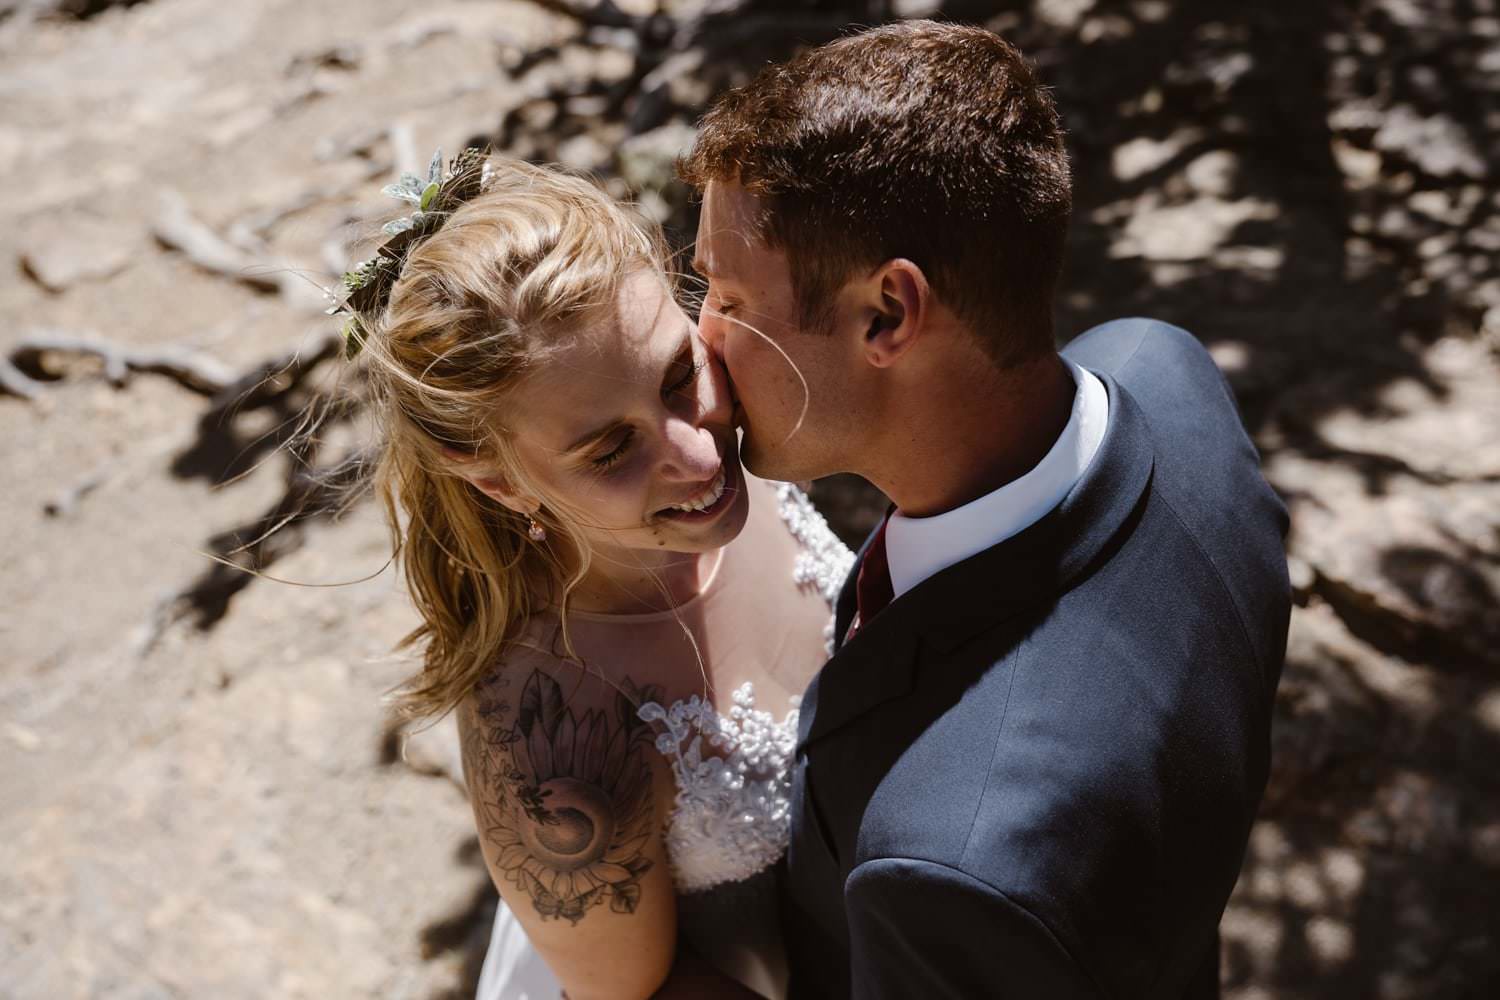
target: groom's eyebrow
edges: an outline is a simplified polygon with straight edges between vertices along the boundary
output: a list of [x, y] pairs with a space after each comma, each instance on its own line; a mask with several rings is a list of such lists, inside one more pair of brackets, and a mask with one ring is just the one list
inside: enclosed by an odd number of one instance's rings
[[702, 257], [696, 256], [691, 261], [690, 266], [694, 272], [704, 277], [712, 279], [717, 276], [706, 261]]

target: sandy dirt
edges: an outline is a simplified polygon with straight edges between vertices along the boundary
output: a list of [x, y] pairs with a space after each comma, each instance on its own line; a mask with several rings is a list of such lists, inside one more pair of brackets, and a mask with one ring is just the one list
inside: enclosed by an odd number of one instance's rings
[[[143, 358], [159, 348], [231, 377], [295, 352], [316, 353], [330, 329], [321, 294], [393, 205], [377, 193], [396, 171], [476, 139], [594, 170], [639, 195], [680, 240], [694, 211], [668, 174], [704, 101], [760, 64], [885, 8], [758, 2], [737, 17], [691, 23], [696, 4], [669, 4], [678, 32], [640, 5], [580, 20], [551, 3], [153, 0], [133, 5], [0, 4], [0, 350], [19, 377], [0, 402], [0, 511], [7, 531], [0, 594], [0, 997], [459, 997], [471, 991], [494, 903], [442, 730], [414, 739], [404, 763], [380, 696], [416, 666], [390, 650], [413, 623], [374, 504], [296, 522], [256, 553], [263, 571], [304, 587], [217, 569], [205, 552], [227, 552], [286, 497], [295, 467], [279, 431], [308, 400], [304, 385], [239, 408], [152, 370], [117, 377], [75, 351], [24, 352], [38, 337], [82, 337]], [[991, 24], [1032, 52], [1056, 90], [1075, 158], [1078, 210], [1060, 324], [1066, 338], [1115, 315], [1155, 314], [1200, 335], [1231, 378], [1271, 480], [1293, 509], [1292, 565], [1299, 598], [1278, 706], [1272, 781], [1223, 930], [1227, 998], [1479, 998], [1500, 988], [1495, 892], [1500, 885], [1500, 356], [1500, 18], [1493, 0], [1232, 4], [1050, 2], [895, 6]], [[857, 540], [882, 504], [858, 482], [821, 483], [815, 497], [849, 540]], [[338, 426], [317, 461], [332, 462], [363, 439], [359, 420]], [[306, 385], [326, 385], [336, 365], [320, 365]]]

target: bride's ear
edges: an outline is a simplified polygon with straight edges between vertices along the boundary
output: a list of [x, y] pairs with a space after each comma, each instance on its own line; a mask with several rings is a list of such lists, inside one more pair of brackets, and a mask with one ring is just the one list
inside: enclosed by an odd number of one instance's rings
[[467, 481], [481, 493], [508, 508], [522, 514], [534, 514], [540, 507], [540, 502], [535, 498], [515, 489], [508, 479], [479, 457], [445, 445], [441, 449], [454, 473]]

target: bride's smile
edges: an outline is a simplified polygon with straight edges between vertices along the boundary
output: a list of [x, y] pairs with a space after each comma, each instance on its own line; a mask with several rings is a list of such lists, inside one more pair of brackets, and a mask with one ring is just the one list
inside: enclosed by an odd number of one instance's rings
[[623, 280], [613, 308], [554, 345], [546, 362], [513, 390], [506, 411], [526, 414], [526, 423], [512, 432], [518, 456], [531, 469], [546, 502], [568, 508], [598, 551], [659, 550], [664, 554], [715, 550], [737, 535], [744, 523], [747, 507], [732, 416], [732, 399], [726, 375], [659, 276], [643, 270]]

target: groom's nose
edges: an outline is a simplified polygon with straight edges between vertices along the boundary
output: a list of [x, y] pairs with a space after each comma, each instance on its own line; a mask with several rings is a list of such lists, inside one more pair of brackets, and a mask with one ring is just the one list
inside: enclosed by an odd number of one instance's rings
[[699, 312], [698, 327], [700, 335], [709, 349], [720, 363], [724, 361], [723, 352], [725, 323], [719, 315], [706, 306]]

